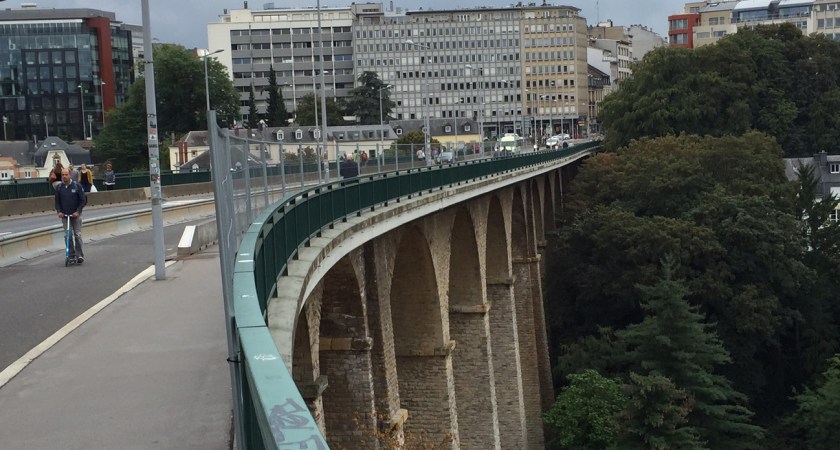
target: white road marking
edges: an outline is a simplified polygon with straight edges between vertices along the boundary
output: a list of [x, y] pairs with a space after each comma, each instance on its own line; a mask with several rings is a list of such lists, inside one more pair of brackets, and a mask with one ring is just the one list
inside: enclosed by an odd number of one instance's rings
[[[50, 336], [6, 368], [0, 374], [0, 389], [24, 369], [26, 366], [53, 346], [96, 314], [126, 293], [154, 275], [156, 266], [152, 265], [136, 276], [131, 280], [109, 296], [87, 310]], [[166, 264], [167, 267], [176, 262], [171, 261]]]

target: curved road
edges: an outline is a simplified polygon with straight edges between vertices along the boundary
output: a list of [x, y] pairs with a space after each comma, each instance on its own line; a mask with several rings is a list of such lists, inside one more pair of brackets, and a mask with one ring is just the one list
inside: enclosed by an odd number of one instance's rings
[[[154, 264], [153, 231], [149, 230], [97, 241], [85, 240], [85, 264], [78, 266], [64, 267], [64, 248], [57, 248], [54, 252], [9, 266], [0, 268], [0, 308], [3, 312], [0, 316], [0, 372], [38, 344], [95, 304], [107, 297], [148, 267]], [[164, 238], [167, 257], [176, 254], [178, 242], [185, 226], [190, 223], [181, 223], [164, 228]], [[48, 216], [49, 222], [58, 223], [56, 218]], [[113, 214], [114, 208], [109, 208], [104, 213]], [[206, 274], [218, 277], [220, 272]], [[87, 209], [84, 216], [89, 217]], [[37, 220], [32, 217], [25, 220]]]

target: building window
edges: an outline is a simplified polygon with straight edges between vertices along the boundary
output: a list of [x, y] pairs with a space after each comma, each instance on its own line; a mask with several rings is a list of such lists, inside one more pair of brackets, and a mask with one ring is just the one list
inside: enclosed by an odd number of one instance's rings
[[402, 130], [401, 128], [397, 128], [395, 131], [396, 135], [400, 136], [401, 134], [402, 136]]
[[450, 125], [446, 125], [444, 131], [448, 133], [452, 131], [452, 127]]
[[285, 137], [284, 135], [284, 131], [280, 130], [279, 129], [276, 133], [276, 139], [279, 141], [283, 141]]
[[302, 130], [299, 129], [295, 131], [295, 138], [298, 140], [302, 139], [303, 135], [303, 134]]
[[840, 218], [840, 211], [839, 211], [836, 209], [830, 213], [829, 220], [833, 222], [837, 222]]
[[830, 163], [829, 166], [830, 173], [835, 174], [840, 173], [840, 162], [833, 162], [835, 163]]
[[468, 124], [464, 126], [464, 131], [471, 131], [471, 126]]

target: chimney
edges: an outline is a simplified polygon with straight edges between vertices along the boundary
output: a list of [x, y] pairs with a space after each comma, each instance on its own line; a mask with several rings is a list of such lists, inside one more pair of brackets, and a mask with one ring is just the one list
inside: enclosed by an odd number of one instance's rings
[[244, 1], [244, 9], [246, 9], [247, 11], [248, 7], [248, 3], [247, 1], [248, 0]]

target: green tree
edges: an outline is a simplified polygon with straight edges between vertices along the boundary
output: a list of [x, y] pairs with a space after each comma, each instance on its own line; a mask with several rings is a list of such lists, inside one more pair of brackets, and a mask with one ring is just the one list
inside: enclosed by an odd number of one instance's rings
[[643, 321], [617, 333], [618, 339], [626, 341], [632, 350], [626, 356], [629, 361], [634, 361], [641, 374], [666, 377], [673, 382], [675, 387], [686, 392], [693, 403], [692, 411], [688, 415], [688, 425], [696, 430], [702, 440], [707, 442], [709, 448], [744, 449], [759, 448], [758, 442], [763, 436], [763, 430], [751, 423], [752, 412], [745, 406], [746, 397], [733, 389], [730, 382], [724, 377], [716, 373], [717, 368], [731, 361], [728, 353], [710, 325], [706, 325], [698, 307], [689, 305], [686, 298], [688, 292], [682, 282], [672, 279], [676, 262], [669, 257], [663, 263], [663, 276], [655, 286], [638, 286], [644, 294], [643, 307], [647, 314]]
[[[204, 64], [193, 52], [177, 45], [163, 44], [154, 47], [155, 89], [158, 136], [178, 135], [193, 130], [203, 130], [207, 128]], [[119, 170], [148, 169], [145, 78], [139, 77], [129, 88], [126, 101], [108, 114], [108, 118], [102, 131], [95, 138], [95, 149], [91, 154], [95, 162], [110, 159]], [[222, 64], [210, 58], [208, 62], [208, 79], [210, 87], [211, 106], [216, 110], [219, 123], [231, 123], [238, 111], [239, 97]], [[161, 147], [161, 155], [165, 156], [165, 147]]]
[[840, 100], [840, 73], [835, 69], [840, 61], [840, 44], [820, 35], [806, 37], [790, 23], [742, 30], [713, 44], [692, 50], [677, 48], [661, 48], [647, 54], [641, 63], [635, 66], [633, 76], [624, 82], [621, 89], [605, 98], [600, 118], [608, 131], [605, 144], [612, 150], [625, 146], [635, 139], [685, 133], [711, 136], [740, 135], [752, 129], [766, 133], [779, 141], [787, 156], [809, 155], [840, 140], [840, 117], [836, 113]]
[[[317, 108], [314, 102], [316, 97], [311, 93], [309, 93], [300, 98], [297, 103], [296, 117], [295, 121], [298, 125], [305, 126], [314, 126], [316, 122], [315, 116], [316, 108], [318, 115], [318, 124], [321, 125], [321, 107], [320, 96], [318, 99]], [[327, 122], [329, 126], [337, 126], [344, 125], [343, 113], [341, 105], [332, 97], [327, 97], [326, 102]]]
[[707, 448], [700, 440], [696, 430], [687, 425], [687, 418], [692, 409], [692, 401], [684, 391], [677, 388], [668, 378], [658, 375], [643, 376], [630, 372], [630, 383], [624, 387], [624, 393], [627, 398], [626, 406], [616, 420], [620, 424], [613, 448], [617, 450], [698, 450]]
[[257, 128], [260, 118], [260, 116], [257, 110], [253, 83], [250, 87], [248, 109], [248, 120], [247, 122], [249, 127], [253, 128]]
[[822, 380], [815, 389], [807, 388], [800, 394], [796, 395], [797, 409], [786, 421], [791, 434], [795, 436], [796, 449], [807, 450], [829, 450], [836, 449], [840, 440], [840, 390], [840, 355], [835, 355], [829, 361], [828, 368], [822, 375]]
[[549, 411], [545, 413], [544, 422], [554, 429], [555, 435], [548, 447], [554, 449], [595, 450], [604, 449], [610, 446], [614, 440], [618, 428], [617, 417], [627, 401], [622, 392], [622, 386], [620, 380], [605, 378], [594, 370], [586, 370], [581, 373], [568, 375], [569, 386], [563, 388]]
[[267, 92], [268, 90], [267, 108], [265, 120], [268, 126], [275, 127], [287, 126], [289, 117], [283, 97], [281, 87], [277, 85], [276, 73], [272, 65], [269, 70], [268, 85]]
[[358, 77], [359, 86], [353, 89], [349, 93], [349, 98], [346, 99], [347, 111], [358, 118], [358, 123], [365, 125], [380, 124], [380, 94], [381, 96], [381, 112], [383, 120], [390, 116], [392, 110], [395, 104], [390, 98], [390, 91], [384, 87], [388, 86], [380, 80], [377, 72], [365, 71]]

